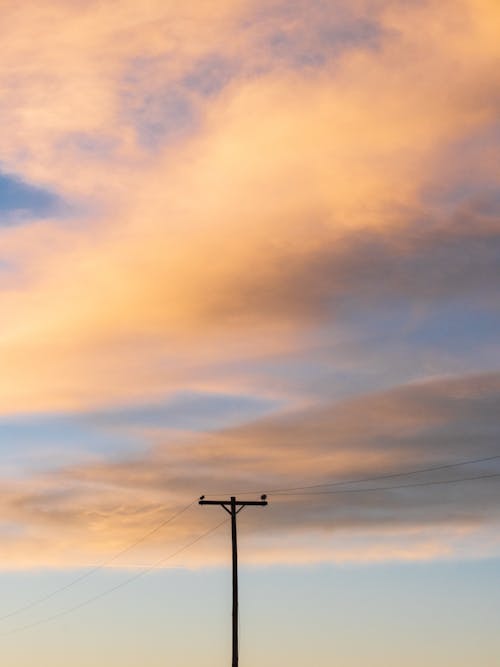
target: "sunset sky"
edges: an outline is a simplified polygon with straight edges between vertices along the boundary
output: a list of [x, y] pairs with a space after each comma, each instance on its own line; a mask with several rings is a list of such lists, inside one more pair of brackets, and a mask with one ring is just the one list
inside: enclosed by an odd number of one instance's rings
[[200, 495], [269, 494], [269, 508], [249, 508], [240, 515], [241, 577], [241, 667], [444, 667], [499, 667], [500, 561], [500, 5], [497, 0], [27, 0], [1, 0], [0, 5], [0, 536], [0, 655], [8, 667], [136, 667], [220, 667], [230, 661], [229, 533], [222, 510], [190, 503]]

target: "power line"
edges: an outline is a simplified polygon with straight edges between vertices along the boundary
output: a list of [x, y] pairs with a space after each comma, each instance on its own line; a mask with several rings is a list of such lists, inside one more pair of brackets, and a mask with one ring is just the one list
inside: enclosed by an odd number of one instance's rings
[[[328, 490], [324, 488], [348, 485], [438, 471], [462, 466], [489, 462], [500, 459], [500, 455], [485, 457], [394, 473], [388, 473], [379, 475], [348, 480], [339, 480], [302, 486], [284, 487], [269, 490], [268, 493], [276, 496], [333, 495], [351, 493], [363, 493], [448, 484], [489, 479], [500, 477], [500, 473], [494, 473], [471, 477], [465, 477], [449, 480], [423, 481], [397, 485], [365, 488]], [[111, 563], [159, 531], [193, 506], [196, 500], [194, 500], [106, 560], [64, 585], [43, 596], [36, 599], [0, 617], [1, 622], [31, 609], [65, 591], [85, 580]], [[142, 570], [129, 580], [98, 596], [95, 599], [101, 597], [150, 571], [159, 565], [164, 559], [158, 563]], [[91, 602], [94, 598], [66, 611], [75, 610]], [[242, 495], [253, 492], [245, 491]], [[325, 489], [320, 491], [314, 489]]]
[[451, 480], [447, 480], [425, 481], [406, 484], [367, 488], [347, 489], [343, 489], [319, 491], [287, 492], [274, 493], [273, 495], [285, 497], [286, 496], [321, 495], [328, 495], [354, 493], [363, 493], [399, 489], [438, 485], [443, 485], [464, 482], [496, 478], [500, 477], [500, 472], [478, 476], [458, 478]]
[[29, 610], [51, 599], [60, 593], [67, 590], [72, 587], [85, 580], [108, 565], [116, 560], [121, 556], [131, 550], [180, 516], [198, 501], [194, 500], [149, 531], [109, 558], [71, 581], [47, 594], [32, 601], [4, 615], [0, 616], [0, 622], [7, 619]]
[[289, 487], [283, 487], [271, 489], [262, 489], [250, 491], [239, 491], [238, 495], [256, 494], [264, 492], [268, 494], [278, 494], [282, 492], [295, 491], [354, 484], [375, 481], [416, 474], [420, 474], [469, 465], [487, 462], [500, 459], [500, 455], [479, 458], [439, 465], [426, 468], [413, 469], [401, 472], [389, 473], [373, 476], [347, 480], [338, 480], [301, 486]]
[[105, 590], [73, 606], [34, 622], [0, 633], [0, 636], [6, 636], [24, 631], [58, 619], [74, 612], [88, 605], [109, 595], [146, 575], [189, 548], [201, 540], [217, 530], [221, 526], [229, 521], [229, 519], [225, 519], [195, 538], [174, 552], [165, 557], [163, 557], [150, 566], [147, 567], [116, 585]]

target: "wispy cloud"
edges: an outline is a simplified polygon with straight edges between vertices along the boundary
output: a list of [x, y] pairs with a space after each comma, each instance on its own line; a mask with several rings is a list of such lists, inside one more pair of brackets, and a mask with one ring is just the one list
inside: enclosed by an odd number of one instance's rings
[[[51, 565], [75, 558], [94, 560], [127, 543], [202, 492], [212, 494], [279, 489], [399, 473], [498, 454], [500, 378], [497, 374], [410, 384], [379, 393], [272, 417], [203, 435], [166, 439], [156, 424], [143, 431], [151, 449], [117, 461], [75, 464], [3, 488], [2, 518], [8, 525], [19, 524], [21, 532], [6, 535], [13, 564], [26, 562], [27, 544], [38, 542], [37, 563]], [[261, 562], [287, 562], [290, 546], [297, 543], [299, 560], [345, 559], [346, 548], [352, 559], [364, 561], [366, 544], [376, 533], [382, 537], [374, 552], [378, 558], [420, 558], [427, 554], [455, 557], [465, 548], [473, 556], [477, 536], [476, 555], [497, 555], [498, 544], [487, 535], [498, 523], [497, 478], [451, 484], [433, 484], [439, 482], [500, 472], [500, 466], [493, 461], [347, 486], [324, 489], [304, 489], [306, 493], [335, 489], [335, 494], [286, 496], [273, 495], [265, 519], [250, 514], [245, 521], [249, 537], [249, 558]], [[199, 508], [143, 548], [142, 556], [152, 558], [158, 548], [196, 534], [206, 523], [206, 516]], [[353, 492], [347, 489], [369, 489], [396, 485], [396, 490]], [[327, 549], [320, 536], [331, 534]], [[422, 481], [434, 483], [425, 487], [417, 486]], [[285, 539], [280, 550], [276, 537]]]

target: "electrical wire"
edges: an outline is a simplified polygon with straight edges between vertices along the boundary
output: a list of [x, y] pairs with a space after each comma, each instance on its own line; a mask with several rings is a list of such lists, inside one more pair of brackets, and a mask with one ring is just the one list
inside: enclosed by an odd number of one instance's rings
[[225, 519], [192, 540], [183, 546], [167, 556], [160, 559], [150, 566], [144, 568], [137, 573], [116, 585], [105, 590], [73, 606], [60, 611], [54, 614], [31, 623], [0, 633], [0, 636], [6, 636], [18, 633], [50, 622], [72, 613], [84, 607], [109, 595], [148, 574], [173, 558], [183, 552], [215, 531], [230, 520], [225, 518]]
[[309, 485], [289, 487], [283, 487], [271, 489], [261, 489], [250, 491], [239, 491], [235, 495], [259, 494], [264, 492], [268, 494], [277, 494], [290, 491], [299, 491], [303, 490], [354, 484], [375, 481], [392, 478], [425, 473], [454, 468], [467, 465], [489, 462], [500, 459], [500, 455], [479, 458], [439, 465], [425, 468], [413, 469], [405, 471], [346, 480], [337, 480]]
[[51, 599], [60, 593], [65, 591], [83, 581], [118, 559], [119, 557], [128, 552], [173, 521], [193, 506], [198, 501], [194, 500], [149, 531], [115, 554], [98, 565], [93, 567], [89, 570], [76, 578], [47, 594], [32, 601], [6, 614], [0, 616], [0, 622], [29, 610]]
[[[366, 493], [429, 486], [450, 484], [496, 478], [500, 477], [500, 472], [470, 477], [465, 477], [449, 480], [422, 481], [396, 485], [349, 489], [329, 489], [324, 487], [335, 487], [432, 472], [463, 466], [488, 462], [500, 459], [500, 455], [496, 455], [434, 466], [349, 480], [338, 480], [310, 485], [290, 487], [282, 487], [266, 491], [270, 495], [279, 496], [330, 495], [353, 493]], [[198, 501], [193, 499], [190, 503], [124, 548], [103, 562], [66, 584], [39, 598], [0, 617], [0, 622], [29, 610], [65, 591], [90, 577], [144, 541], [180, 516]], [[142, 569], [132, 577], [100, 594], [69, 609], [32, 624], [7, 632], [9, 634], [44, 623], [76, 610], [104, 596], [141, 577], [184, 550], [221, 526], [225, 520], [176, 552], [149, 567]], [[239, 492], [238, 496], [253, 493], [262, 493], [260, 490]]]
[[445, 480], [425, 481], [406, 484], [396, 485], [381, 487], [346, 489], [342, 489], [319, 491], [287, 492], [274, 493], [273, 495], [280, 497], [288, 496], [321, 495], [328, 495], [354, 493], [362, 493], [419, 487], [428, 486], [441, 485], [496, 478], [500, 478], [500, 472], [471, 477], [466, 477], [449, 480]]

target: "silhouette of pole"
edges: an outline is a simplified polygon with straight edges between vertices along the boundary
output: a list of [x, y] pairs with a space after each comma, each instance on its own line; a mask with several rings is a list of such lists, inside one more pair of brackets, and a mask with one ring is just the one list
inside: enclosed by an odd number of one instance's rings
[[238, 626], [238, 571], [237, 548], [236, 504], [236, 498], [231, 496], [231, 524], [232, 546], [232, 656], [232, 667], [238, 667], [239, 655]]
[[228, 500], [205, 500], [205, 496], [201, 496], [199, 500], [199, 505], [220, 505], [231, 517], [232, 553], [232, 667], [238, 667], [239, 661], [238, 638], [238, 565], [237, 542], [237, 523], [236, 516], [245, 506], [267, 506], [266, 495], [262, 495], [260, 501], [239, 501], [233, 496]]

